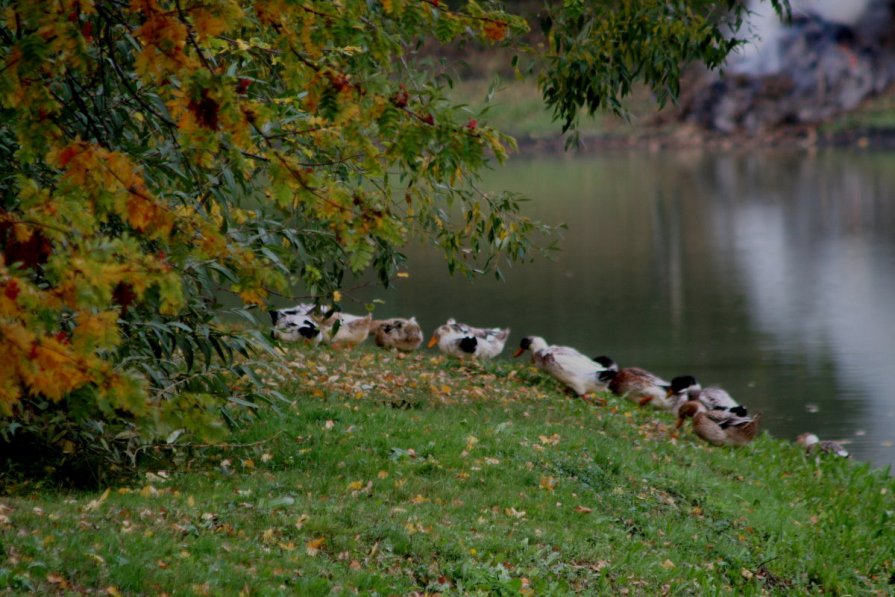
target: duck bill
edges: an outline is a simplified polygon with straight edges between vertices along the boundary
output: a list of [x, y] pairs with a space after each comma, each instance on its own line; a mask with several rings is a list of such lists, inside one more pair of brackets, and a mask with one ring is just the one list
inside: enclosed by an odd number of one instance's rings
[[432, 348], [436, 345], [438, 341], [437, 337], [434, 334], [428, 342], [427, 345], [428, 348]]
[[516, 358], [517, 358], [522, 355], [525, 351], [526, 350], [520, 347], [514, 352], [513, 357]]
[[684, 418], [682, 417], [678, 417], [678, 418], [675, 425], [675, 429], [676, 431], [680, 429], [684, 423]]

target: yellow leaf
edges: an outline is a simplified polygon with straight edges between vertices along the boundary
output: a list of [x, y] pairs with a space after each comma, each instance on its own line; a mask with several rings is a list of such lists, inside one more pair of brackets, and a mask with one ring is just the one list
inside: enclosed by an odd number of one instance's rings
[[309, 556], [314, 557], [318, 554], [322, 546], [325, 542], [325, 537], [321, 537], [311, 540], [306, 543], [306, 551]]
[[355, 491], [359, 490], [363, 488], [363, 482], [361, 481], [355, 481], [348, 484], [347, 489], [351, 491]]
[[415, 497], [410, 500], [412, 504], [419, 504], [431, 501], [427, 498], [426, 498], [419, 494], [418, 493]]
[[662, 567], [666, 569], [671, 569], [676, 567], [676, 565], [669, 559], [665, 559], [661, 564]]
[[87, 511], [91, 511], [97, 509], [108, 497], [110, 493], [110, 488], [107, 488], [100, 497], [96, 499], [89, 502], [84, 508]]
[[552, 491], [554, 490], [557, 484], [556, 479], [551, 476], [541, 477], [540, 483], [540, 487], [545, 490]]
[[397, 272], [396, 276], [399, 278], [409, 278], [410, 276], [409, 272], [401, 271], [399, 272]]
[[592, 512], [592, 509], [581, 505], [577, 505], [575, 509], [577, 513], [587, 514]]
[[200, 41], [204, 41], [208, 36], [215, 36], [227, 30], [227, 23], [223, 20], [215, 16], [209, 11], [205, 9], [198, 9], [194, 11], [194, 22], [197, 33], [198, 32]]

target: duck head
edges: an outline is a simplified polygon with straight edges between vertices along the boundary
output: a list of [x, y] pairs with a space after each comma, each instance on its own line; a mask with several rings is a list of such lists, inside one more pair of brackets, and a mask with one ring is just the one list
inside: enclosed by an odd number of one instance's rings
[[546, 342], [543, 338], [535, 336], [527, 336], [521, 339], [519, 348], [513, 354], [514, 358], [522, 355], [526, 350], [530, 350], [533, 353], [548, 346]]
[[689, 394], [690, 391], [696, 391], [702, 388], [701, 387], [695, 378], [689, 375], [685, 375], [683, 376], [678, 376], [672, 379], [670, 384], [667, 389], [666, 397], [670, 397], [674, 395], [678, 395], [683, 396]]

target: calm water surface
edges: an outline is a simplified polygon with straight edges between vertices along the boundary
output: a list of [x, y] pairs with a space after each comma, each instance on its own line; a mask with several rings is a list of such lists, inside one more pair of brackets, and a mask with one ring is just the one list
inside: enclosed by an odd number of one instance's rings
[[397, 290], [376, 293], [387, 301], [376, 315], [416, 315], [426, 333], [449, 317], [477, 325], [513, 327], [512, 345], [526, 334], [542, 335], [551, 343], [571, 345], [591, 355], [608, 354], [623, 366], [642, 366], [668, 378], [680, 374], [694, 374], [704, 385], [720, 384], [751, 409], [764, 412], [765, 428], [778, 437], [791, 439], [807, 430], [826, 438], [847, 440], [854, 457], [884, 466], [895, 462], [895, 153], [831, 151], [812, 154], [799, 153], [614, 155], [582, 158], [519, 158], [488, 178], [486, 187], [523, 192], [534, 199], [526, 213], [545, 222], [569, 224], [556, 258], [505, 270], [507, 281], [451, 279], [437, 253], [423, 246], [410, 251], [410, 279], [400, 280]]

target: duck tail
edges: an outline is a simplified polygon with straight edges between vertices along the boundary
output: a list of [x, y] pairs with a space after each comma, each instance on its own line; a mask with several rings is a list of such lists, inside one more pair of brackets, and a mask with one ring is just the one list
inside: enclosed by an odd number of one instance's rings
[[751, 420], [740, 428], [740, 429], [750, 440], [755, 438], [757, 436], [759, 429], [759, 425], [762, 415], [761, 413], [757, 413], [757, 414], [753, 416]]

